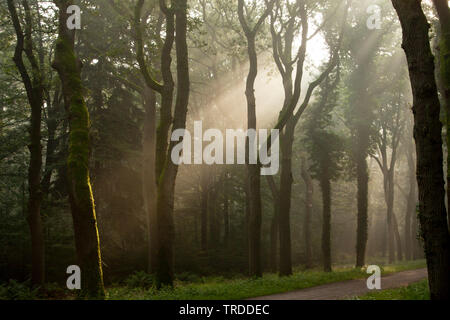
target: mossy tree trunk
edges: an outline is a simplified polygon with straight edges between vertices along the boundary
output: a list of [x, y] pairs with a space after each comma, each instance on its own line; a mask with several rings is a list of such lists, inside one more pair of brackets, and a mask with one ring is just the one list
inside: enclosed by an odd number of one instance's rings
[[84, 89], [81, 82], [81, 64], [74, 51], [75, 32], [67, 28], [66, 22], [68, 18], [67, 9], [74, 2], [69, 0], [57, 0], [55, 2], [59, 9], [59, 32], [55, 50], [55, 58], [53, 66], [58, 72], [62, 84], [64, 101], [69, 121], [69, 147], [67, 163], [69, 188], [69, 197], [73, 220], [76, 249], [79, 265], [81, 269], [81, 296], [91, 298], [104, 298], [104, 290], [101, 255], [95, 208], [89, 172], [90, 140], [89, 134], [90, 126], [89, 113], [84, 100]]
[[400, 19], [403, 32], [403, 47], [407, 58], [413, 94], [413, 111], [415, 120], [414, 135], [416, 141], [417, 161], [417, 176], [419, 191], [419, 215], [421, 232], [424, 240], [425, 252], [427, 261], [431, 300], [448, 300], [450, 296], [449, 290], [450, 286], [450, 237], [447, 222], [447, 216], [445, 204], [445, 194], [443, 170], [442, 127], [440, 120], [440, 105], [435, 77], [435, 71], [434, 58], [431, 51], [429, 35], [429, 24], [421, 6], [421, 1], [415, 0], [391, 0]]
[[[44, 284], [45, 264], [43, 224], [41, 214], [42, 193], [41, 184], [42, 158], [41, 133], [42, 111], [44, 100], [44, 82], [43, 71], [40, 66], [33, 49], [32, 31], [33, 29], [31, 11], [27, 0], [22, 1], [22, 5], [25, 13], [25, 28], [23, 29], [13, 0], [8, 0], [8, 9], [10, 13], [17, 39], [14, 57], [13, 59], [23, 81], [31, 109], [30, 126], [29, 130], [30, 138], [30, 143], [28, 147], [30, 152], [30, 159], [28, 175], [29, 198], [28, 201], [28, 214], [27, 219], [31, 235], [32, 271], [31, 281], [33, 286], [40, 286]], [[25, 55], [31, 68], [31, 76], [26, 66], [23, 57]]]

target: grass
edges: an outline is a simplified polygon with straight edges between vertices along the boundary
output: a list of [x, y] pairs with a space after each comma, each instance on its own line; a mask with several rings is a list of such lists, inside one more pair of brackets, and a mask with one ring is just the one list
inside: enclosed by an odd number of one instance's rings
[[429, 300], [430, 296], [428, 284], [428, 280], [425, 280], [412, 284], [407, 287], [392, 289], [374, 292], [358, 297], [352, 299], [354, 300]]
[[[368, 276], [365, 270], [343, 267], [341, 268], [335, 268], [335, 272], [327, 273], [316, 270], [295, 272], [292, 276], [281, 278], [274, 274], [266, 274], [263, 278], [257, 279], [239, 278], [228, 280], [221, 277], [209, 278], [201, 278], [199, 283], [189, 283], [177, 281], [174, 288], [168, 288], [158, 291], [153, 288], [132, 288], [125, 286], [114, 286], [107, 289], [107, 298], [111, 300], [237, 300], [292, 291], [316, 286], [324, 284], [338, 282], [348, 280], [365, 278]], [[425, 260], [417, 260], [419, 261], [406, 262], [385, 266], [381, 269], [383, 275], [409, 270], [417, 269], [425, 267]]]

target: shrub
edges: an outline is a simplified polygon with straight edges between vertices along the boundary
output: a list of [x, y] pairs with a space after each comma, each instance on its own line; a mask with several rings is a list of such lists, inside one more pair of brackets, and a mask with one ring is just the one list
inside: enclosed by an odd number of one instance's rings
[[21, 283], [14, 280], [10, 280], [8, 284], [0, 285], [0, 300], [33, 300], [38, 298], [38, 294], [39, 288], [31, 289], [29, 282]]
[[125, 282], [126, 285], [131, 288], [143, 288], [148, 289], [152, 287], [154, 283], [154, 276], [145, 272], [141, 271], [138, 271], [133, 274], [126, 279]]
[[185, 272], [178, 274], [176, 277], [179, 281], [191, 283], [198, 283], [202, 282], [202, 278], [195, 274], [188, 272]]

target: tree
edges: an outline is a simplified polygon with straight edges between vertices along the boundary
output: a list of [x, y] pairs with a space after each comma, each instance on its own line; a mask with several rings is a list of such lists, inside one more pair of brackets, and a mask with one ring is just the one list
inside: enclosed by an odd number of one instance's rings
[[307, 268], [311, 268], [313, 266], [312, 257], [311, 227], [312, 214], [313, 210], [313, 198], [314, 188], [313, 181], [307, 167], [306, 160], [302, 161], [301, 174], [305, 184], [306, 188], [306, 192], [304, 202], [305, 211], [305, 215], [303, 223], [303, 227], [305, 247], [305, 264]]
[[308, 118], [307, 133], [304, 141], [307, 146], [310, 156], [313, 162], [311, 168], [315, 178], [319, 180], [320, 186], [322, 193], [323, 214], [322, 219], [322, 255], [324, 272], [332, 272], [331, 237], [331, 220], [332, 192], [331, 181], [338, 178], [341, 168], [341, 161], [343, 157], [344, 146], [343, 139], [333, 131], [332, 125], [333, 117], [332, 113], [337, 104], [337, 89], [340, 79], [340, 72], [338, 68], [334, 74], [327, 76], [322, 85], [318, 93], [319, 101], [312, 110]]
[[383, 180], [384, 196], [386, 205], [387, 241], [389, 256], [389, 262], [392, 263], [395, 259], [395, 252], [394, 239], [397, 244], [397, 259], [402, 261], [403, 257], [402, 243], [399, 231], [399, 227], [394, 209], [395, 200], [396, 170], [398, 163], [400, 143], [404, 133], [405, 125], [405, 105], [407, 105], [408, 94], [404, 83], [405, 74], [403, 69], [400, 71], [393, 69], [391, 58], [387, 62], [380, 61], [382, 73], [380, 76], [381, 82], [379, 86], [383, 88], [390, 84], [391, 88], [395, 88], [394, 92], [384, 94], [376, 101], [379, 105], [376, 111], [376, 118], [374, 122], [375, 132], [373, 136], [376, 151], [370, 153], [371, 156], [377, 163], [383, 176]]
[[[17, 39], [16, 47], [13, 60], [19, 71], [26, 90], [27, 95], [31, 108], [30, 127], [29, 132], [31, 141], [29, 146], [30, 158], [28, 177], [29, 188], [28, 215], [27, 219], [31, 233], [32, 255], [32, 285], [39, 286], [44, 283], [45, 264], [44, 257], [44, 241], [43, 226], [41, 214], [42, 193], [41, 184], [42, 157], [41, 134], [42, 109], [44, 102], [44, 77], [42, 68], [34, 51], [32, 34], [33, 30], [33, 22], [31, 13], [31, 9], [27, 0], [22, 0], [22, 5], [25, 12], [25, 27], [22, 26], [13, 0], [8, 0], [8, 7], [14, 27]], [[28, 70], [23, 58], [24, 53], [31, 68], [31, 72]]]
[[104, 290], [100, 245], [94, 201], [90, 180], [89, 167], [90, 144], [89, 131], [90, 124], [89, 115], [85, 102], [84, 91], [81, 80], [81, 70], [82, 66], [75, 53], [75, 30], [68, 30], [67, 23], [68, 17], [67, 8], [74, 3], [70, 0], [55, 0], [59, 10], [59, 17], [58, 38], [56, 44], [53, 66], [57, 71], [61, 81], [65, 107], [69, 120], [69, 149], [67, 163], [69, 190], [69, 197], [73, 220], [77, 255], [82, 274], [82, 287], [81, 295], [87, 297], [104, 298]]
[[[278, 197], [278, 224], [280, 241], [279, 267], [281, 276], [288, 276], [292, 274], [290, 218], [292, 187], [293, 182], [292, 169], [292, 160], [295, 129], [302, 115], [308, 106], [314, 91], [334, 69], [338, 61], [338, 53], [342, 40], [344, 27], [346, 22], [349, 3], [348, 1], [343, 15], [342, 29], [335, 43], [329, 42], [330, 50], [330, 60], [327, 66], [317, 78], [317, 79], [309, 84], [307, 91], [299, 108], [296, 110], [301, 97], [303, 75], [307, 49], [307, 43], [311, 39], [308, 34], [309, 28], [308, 7], [304, 1], [297, 1], [291, 4], [277, 1], [274, 11], [271, 16], [271, 27], [273, 58], [283, 81], [284, 95], [284, 100], [277, 124], [275, 128], [284, 131], [280, 134], [281, 152], [281, 162], [280, 193]], [[293, 42], [298, 28], [301, 28], [301, 42], [297, 54], [293, 55]], [[317, 35], [320, 28], [312, 34]], [[296, 66], [294, 79], [294, 66]], [[284, 17], [284, 12], [289, 13]]]
[[447, 216], [445, 206], [445, 198], [444, 179], [442, 169], [443, 159], [440, 114], [440, 107], [434, 70], [434, 58], [431, 51], [429, 36], [429, 24], [422, 10], [420, 0], [391, 0], [399, 17], [403, 32], [403, 47], [407, 58], [413, 95], [413, 111], [415, 119], [414, 136], [416, 141], [417, 161], [417, 176], [419, 192], [419, 216], [428, 268], [429, 283], [431, 299], [438, 300], [447, 300], [450, 296], [449, 288], [450, 281], [449, 277], [450, 263], [450, 237], [447, 224]]
[[368, 30], [366, 24], [366, 20], [365, 12], [368, 5], [368, 1], [360, 1], [352, 7], [353, 19], [356, 25], [351, 34], [345, 52], [348, 52], [350, 74], [347, 80], [348, 86], [348, 107], [345, 113], [346, 124], [350, 131], [350, 135], [352, 140], [351, 159], [355, 170], [357, 186], [357, 219], [356, 242], [356, 267], [363, 267], [365, 264], [367, 240], [368, 240], [368, 216], [369, 170], [367, 161], [372, 144], [374, 113], [374, 95], [371, 84], [371, 79], [370, 74], [374, 71], [375, 59], [378, 54], [383, 35], [379, 30]]
[[[433, 0], [439, 19], [440, 25], [440, 30], [439, 55], [440, 79], [443, 84], [443, 103], [445, 108], [446, 118], [445, 126], [447, 139], [446, 138], [447, 149], [450, 150], [450, 10], [448, 5], [448, 1], [442, 0]], [[450, 157], [450, 153], [448, 150], [447, 155], [447, 198], [450, 199]], [[450, 228], [450, 209], [447, 208], [447, 218]]]
[[403, 142], [408, 171], [408, 181], [409, 189], [407, 193], [405, 193], [406, 207], [404, 235], [405, 247], [405, 256], [407, 260], [417, 259], [417, 255], [419, 244], [417, 239], [418, 235], [417, 228], [417, 190], [416, 167], [416, 161], [414, 151], [413, 129], [412, 116], [410, 116], [405, 127], [406, 131], [404, 135], [404, 142]]
[[[257, 277], [262, 277], [261, 254], [261, 232], [262, 216], [261, 193], [260, 187], [261, 183], [260, 178], [260, 164], [249, 164], [249, 153], [247, 147], [246, 157], [247, 169], [248, 197], [249, 215], [248, 219], [249, 223], [248, 229], [249, 235], [249, 275]], [[275, 0], [265, 1], [266, 7], [261, 15], [257, 20], [254, 26], [250, 26], [249, 21], [251, 17], [246, 17], [244, 11], [245, 4], [244, 0], [238, 0], [238, 8], [239, 20], [247, 40], [249, 61], [250, 65], [246, 85], [247, 111], [248, 121], [247, 125], [249, 130], [256, 130], [257, 121], [256, 116], [256, 101], [254, 87], [258, 70], [258, 58], [256, 48], [256, 36], [258, 32], [265, 20], [269, 15]], [[249, 146], [249, 139], [247, 139], [247, 146]]]
[[[157, 199], [156, 206], [156, 221], [157, 225], [156, 236], [157, 253], [156, 276], [158, 288], [164, 285], [173, 286], [173, 251], [174, 229], [173, 215], [175, 182], [178, 171], [178, 165], [173, 163], [170, 156], [175, 145], [175, 140], [168, 143], [171, 126], [173, 132], [184, 129], [186, 124], [187, 109], [189, 100], [190, 84], [187, 39], [187, 0], [174, 0], [169, 8], [164, 0], [160, 0], [160, 9], [166, 17], [166, 38], [163, 45], [161, 57], [161, 70], [163, 86], [152, 78], [143, 55], [144, 46], [142, 40], [141, 26], [140, 22], [144, 0], [139, 0], [135, 10], [134, 21], [137, 32], [138, 62], [147, 86], [161, 95], [161, 108], [160, 123], [157, 129], [156, 154]], [[177, 67], [177, 92], [173, 117], [172, 115], [174, 84], [171, 68], [172, 59], [171, 54], [174, 43], [176, 44]]]

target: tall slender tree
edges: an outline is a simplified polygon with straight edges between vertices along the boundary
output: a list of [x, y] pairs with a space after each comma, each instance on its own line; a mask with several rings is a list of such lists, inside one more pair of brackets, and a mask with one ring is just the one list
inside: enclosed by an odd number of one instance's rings
[[448, 300], [450, 296], [450, 237], [447, 222], [447, 215], [445, 205], [445, 198], [444, 179], [442, 167], [443, 163], [442, 138], [442, 125], [440, 121], [440, 105], [435, 77], [435, 71], [434, 58], [431, 51], [429, 35], [429, 24], [421, 6], [421, 0], [391, 0], [399, 17], [403, 32], [403, 47], [407, 58], [413, 95], [413, 111], [415, 120], [414, 135], [416, 141], [417, 161], [417, 176], [419, 191], [419, 216], [421, 229], [424, 240], [425, 252], [427, 260], [431, 299], [438, 300]]
[[[171, 159], [171, 153], [177, 142], [168, 140], [171, 128], [172, 132], [185, 128], [190, 89], [189, 62], [187, 40], [187, 0], [174, 0], [169, 8], [164, 0], [160, 0], [160, 9], [164, 14], [166, 22], [166, 35], [162, 49], [161, 58], [161, 71], [163, 84], [158, 83], [152, 76], [144, 56], [144, 46], [142, 36], [142, 11], [145, 1], [139, 0], [135, 8], [134, 17], [134, 24], [137, 34], [137, 59], [147, 86], [161, 95], [160, 123], [157, 129], [156, 154], [156, 172], [157, 190], [156, 213], [156, 242], [157, 250], [156, 276], [158, 288], [165, 285], [172, 286], [174, 277], [173, 262], [174, 223], [173, 217], [175, 182], [178, 171], [178, 165], [173, 163]], [[173, 109], [175, 86], [171, 69], [172, 59], [171, 55], [174, 43], [176, 47], [177, 67], [177, 91], [175, 105]]]
[[[296, 1], [291, 4], [276, 1], [276, 5], [271, 15], [271, 27], [273, 57], [278, 70], [283, 80], [284, 100], [277, 124], [275, 128], [284, 131], [280, 134], [281, 152], [281, 162], [280, 193], [278, 197], [278, 222], [280, 246], [279, 267], [281, 276], [287, 276], [292, 274], [292, 263], [290, 221], [291, 200], [293, 179], [292, 174], [292, 160], [295, 129], [301, 117], [308, 106], [315, 89], [319, 86], [336, 66], [338, 61], [338, 53], [342, 40], [349, 2], [345, 6], [342, 28], [335, 43], [330, 43], [330, 60], [327, 66], [314, 82], [310, 83], [300, 107], [296, 110], [300, 100], [302, 91], [302, 85], [308, 41], [312, 38], [309, 34], [309, 15], [307, 3], [303, 1]], [[295, 55], [293, 51], [293, 44], [297, 29], [301, 29], [301, 43]], [[317, 34], [321, 29], [317, 29], [313, 34]], [[343, 2], [339, 2], [339, 8]], [[283, 13], [287, 11], [287, 17]], [[296, 68], [294, 76], [294, 65]]]
[[[249, 275], [257, 277], [262, 277], [261, 252], [261, 237], [262, 215], [261, 192], [260, 188], [261, 184], [260, 175], [260, 164], [250, 164], [249, 159], [250, 155], [247, 148], [246, 156], [247, 170], [247, 184], [249, 215], [248, 219], [249, 247]], [[265, 1], [266, 6], [261, 15], [252, 27], [249, 22], [254, 17], [246, 17], [245, 12], [247, 12], [246, 5], [244, 0], [238, 0], [238, 8], [239, 20], [247, 40], [248, 52], [250, 66], [246, 84], [247, 111], [248, 121], [247, 125], [249, 130], [256, 130], [257, 126], [256, 111], [255, 83], [258, 71], [258, 58], [256, 46], [256, 37], [262, 25], [271, 12], [275, 0]], [[247, 146], [249, 146], [249, 139], [247, 139]]]
[[72, 0], [54, 0], [59, 10], [59, 24], [53, 66], [57, 71], [61, 80], [64, 102], [69, 121], [69, 147], [67, 163], [69, 197], [74, 227], [75, 240], [78, 262], [81, 269], [81, 295], [86, 297], [103, 298], [105, 294], [104, 289], [101, 253], [94, 200], [90, 179], [89, 163], [90, 149], [90, 122], [88, 109], [85, 103], [84, 90], [81, 79], [81, 73], [82, 65], [75, 52], [75, 30], [69, 30], [67, 22], [69, 17], [68, 10], [69, 6], [74, 5]]
[[337, 104], [337, 89], [340, 79], [340, 73], [339, 68], [335, 72], [327, 77], [320, 88], [318, 102], [311, 111], [308, 118], [307, 133], [304, 142], [307, 145], [310, 156], [313, 162], [311, 168], [315, 178], [319, 181], [322, 194], [323, 213], [322, 218], [322, 253], [323, 267], [325, 272], [332, 272], [331, 225], [332, 215], [331, 216], [332, 197], [332, 181], [338, 178], [341, 168], [341, 161], [343, 157], [344, 149], [343, 139], [336, 133], [332, 126], [333, 115], [332, 113]]
[[[27, 219], [31, 233], [32, 257], [32, 283], [35, 287], [44, 284], [45, 264], [43, 224], [41, 214], [42, 193], [41, 182], [42, 160], [41, 130], [42, 114], [42, 110], [44, 102], [44, 72], [34, 49], [33, 36], [33, 20], [30, 6], [27, 0], [23, 0], [22, 4], [25, 15], [25, 25], [23, 27], [20, 21], [15, 4], [14, 0], [8, 0], [8, 8], [10, 13], [17, 39], [14, 57], [13, 59], [22, 79], [31, 108], [30, 126], [29, 130], [31, 143], [29, 144], [30, 158], [28, 177], [29, 196], [28, 205], [28, 215]], [[28, 63], [26, 64], [24, 58], [25, 54]], [[30, 70], [26, 66], [30, 65]]]

